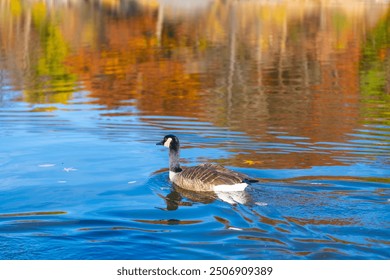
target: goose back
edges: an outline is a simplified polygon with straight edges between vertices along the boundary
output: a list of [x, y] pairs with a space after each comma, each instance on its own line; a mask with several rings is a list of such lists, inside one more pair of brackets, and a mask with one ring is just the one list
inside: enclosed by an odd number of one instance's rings
[[196, 166], [187, 168], [180, 172], [176, 174], [173, 178], [173, 183], [182, 188], [190, 190], [199, 191], [214, 191], [216, 186], [233, 185], [255, 181], [244, 174], [230, 170], [220, 165], [214, 164], [206, 163]]

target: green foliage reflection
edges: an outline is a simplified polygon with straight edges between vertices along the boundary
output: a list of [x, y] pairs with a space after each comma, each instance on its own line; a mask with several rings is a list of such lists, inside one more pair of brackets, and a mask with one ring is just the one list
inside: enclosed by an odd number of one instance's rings
[[25, 91], [25, 100], [32, 103], [66, 103], [71, 97], [74, 90], [74, 86], [76, 79], [75, 75], [71, 74], [64, 63], [65, 59], [69, 52], [68, 46], [59, 27], [58, 21], [56, 15], [48, 14], [44, 3], [36, 3], [32, 10], [32, 17], [33, 27], [38, 31], [41, 45], [41, 49], [39, 57], [33, 66], [33, 76], [32, 85], [29, 90]]
[[363, 99], [363, 101], [366, 105], [363, 112], [366, 120], [370, 123], [374, 123], [386, 125], [390, 124], [389, 116], [390, 100], [389, 92], [390, 82], [388, 79], [390, 72], [390, 53], [389, 49], [390, 43], [390, 8], [386, 16], [381, 20], [379, 22], [369, 35], [363, 48], [362, 53], [360, 86]]

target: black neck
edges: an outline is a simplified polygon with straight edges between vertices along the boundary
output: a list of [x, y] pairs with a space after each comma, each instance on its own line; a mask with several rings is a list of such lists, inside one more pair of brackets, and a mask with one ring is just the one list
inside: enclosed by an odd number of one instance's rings
[[182, 170], [180, 166], [179, 159], [180, 159], [179, 154], [179, 147], [171, 147], [169, 150], [169, 170], [173, 172], [181, 172]]

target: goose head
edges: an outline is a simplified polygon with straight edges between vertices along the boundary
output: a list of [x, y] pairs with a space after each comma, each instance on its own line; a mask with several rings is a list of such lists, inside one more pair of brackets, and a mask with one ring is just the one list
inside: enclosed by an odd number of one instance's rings
[[179, 149], [179, 139], [174, 135], [171, 134], [164, 136], [163, 140], [155, 144], [158, 145], [162, 145], [170, 149], [177, 150]]

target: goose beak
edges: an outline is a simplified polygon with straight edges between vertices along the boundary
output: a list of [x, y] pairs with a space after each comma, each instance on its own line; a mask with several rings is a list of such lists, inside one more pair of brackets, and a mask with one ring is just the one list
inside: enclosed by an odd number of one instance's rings
[[158, 145], [164, 145], [163, 139], [162, 141], [161, 141], [155, 144]]

